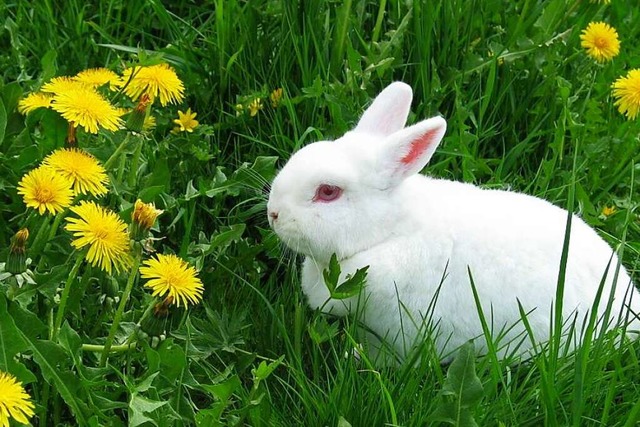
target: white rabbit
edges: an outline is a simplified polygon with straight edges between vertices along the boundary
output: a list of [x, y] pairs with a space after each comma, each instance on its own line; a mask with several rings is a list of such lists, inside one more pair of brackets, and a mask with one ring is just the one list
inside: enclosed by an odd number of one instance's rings
[[[482, 328], [470, 281], [471, 274], [487, 321], [495, 337], [503, 331], [499, 358], [511, 353], [522, 355], [531, 350], [532, 344], [521, 319], [519, 303], [527, 314], [527, 319], [536, 341], [543, 342], [549, 339], [567, 219], [567, 211], [538, 198], [514, 192], [481, 188], [468, 184], [426, 177], [419, 173], [430, 159], [445, 133], [446, 123], [442, 117], [435, 117], [404, 128], [412, 98], [411, 87], [396, 81], [382, 91], [363, 115], [356, 128], [335, 141], [314, 142], [295, 153], [273, 181], [267, 207], [269, 223], [283, 242], [293, 250], [306, 255], [302, 272], [302, 288], [311, 307], [342, 316], [361, 309], [360, 318], [371, 331], [391, 344], [401, 357], [423, 338], [421, 324], [427, 316], [438, 331], [434, 344], [441, 355], [446, 356], [468, 340], [476, 338], [476, 348], [486, 351]], [[578, 336], [594, 304], [599, 286], [609, 265], [598, 311], [602, 316], [611, 295], [613, 299], [608, 329], [621, 319], [629, 321], [628, 330], [639, 330], [640, 297], [629, 276], [608, 244], [587, 224], [573, 215], [563, 302], [563, 318], [569, 323], [574, 322]], [[322, 275], [333, 252], [338, 256], [343, 277], [369, 265], [366, 284], [359, 299], [331, 300]]]

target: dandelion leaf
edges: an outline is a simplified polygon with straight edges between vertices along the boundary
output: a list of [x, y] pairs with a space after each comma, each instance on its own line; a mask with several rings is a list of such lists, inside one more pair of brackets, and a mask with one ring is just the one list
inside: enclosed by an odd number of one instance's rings
[[15, 375], [14, 369], [11, 369], [15, 366], [14, 356], [19, 353], [27, 349], [27, 345], [15, 324], [13, 317], [7, 312], [7, 302], [3, 294], [0, 293], [0, 371], [9, 372]]
[[432, 421], [438, 421], [461, 427], [473, 427], [477, 426], [473, 416], [475, 408], [481, 400], [484, 393], [482, 384], [475, 371], [475, 354], [473, 342], [469, 341], [459, 349], [458, 353], [448, 370], [446, 379], [440, 394], [440, 401], [435, 412], [431, 417]]
[[167, 404], [169, 401], [155, 401], [144, 397], [134, 392], [129, 404], [130, 415], [129, 420], [129, 427], [135, 427], [146, 423], [150, 423], [156, 426], [158, 426], [157, 422], [153, 419], [146, 415]]

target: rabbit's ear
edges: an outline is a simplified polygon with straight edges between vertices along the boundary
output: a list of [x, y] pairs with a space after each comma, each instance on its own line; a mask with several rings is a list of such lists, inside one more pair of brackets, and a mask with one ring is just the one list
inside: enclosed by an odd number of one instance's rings
[[412, 98], [412, 88], [403, 82], [394, 82], [388, 86], [377, 96], [369, 107], [363, 114], [354, 131], [359, 132], [371, 133], [383, 136], [387, 136], [403, 128], [405, 125], [410, 109]]
[[446, 121], [441, 117], [433, 117], [401, 130], [387, 137], [384, 142], [380, 153], [379, 164], [381, 169], [379, 173], [387, 179], [389, 187], [395, 185], [409, 176], [418, 173], [428, 163], [444, 135], [446, 130]]

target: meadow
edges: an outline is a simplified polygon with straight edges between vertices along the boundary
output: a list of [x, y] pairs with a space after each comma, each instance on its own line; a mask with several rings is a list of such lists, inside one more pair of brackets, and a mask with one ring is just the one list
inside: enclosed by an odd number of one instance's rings
[[[640, 159], [640, 77], [628, 77], [640, 64], [640, 5], [623, 1], [556, 0], [296, 1], [261, 0], [53, 2], [6, 0], [0, 7], [0, 384], [0, 425], [25, 421], [37, 426], [241, 425], [264, 426], [473, 426], [634, 426], [640, 422], [640, 343], [600, 335], [574, 352], [544, 349], [529, 361], [498, 360], [493, 353], [475, 358], [465, 348], [451, 365], [442, 365], [428, 344], [410, 362], [395, 368], [379, 368], [354, 355], [357, 318], [336, 319], [308, 309], [299, 285], [299, 259], [281, 245], [266, 221], [266, 202], [270, 180], [295, 150], [310, 142], [338, 137], [351, 128], [373, 97], [393, 80], [405, 81], [415, 90], [409, 123], [440, 114], [448, 120], [448, 132], [425, 174], [495, 188], [511, 189], [538, 196], [579, 214], [616, 249], [636, 283], [640, 283], [639, 163]], [[581, 34], [595, 22], [605, 22], [616, 30], [620, 50], [599, 56], [582, 45]], [[90, 183], [60, 184], [49, 174], [57, 153], [83, 154], [73, 165], [88, 165]], [[138, 82], [145, 70], [157, 70], [170, 84], [150, 96]], [[73, 91], [110, 118], [93, 121], [74, 111]], [[83, 71], [98, 68], [111, 77], [97, 85], [78, 87]], [[627, 76], [636, 95], [620, 102], [612, 86]], [[157, 279], [175, 272], [185, 288], [172, 295]], [[42, 202], [37, 180], [46, 180], [46, 191], [63, 194], [56, 201]], [[100, 236], [108, 236], [101, 249], [89, 249]]]

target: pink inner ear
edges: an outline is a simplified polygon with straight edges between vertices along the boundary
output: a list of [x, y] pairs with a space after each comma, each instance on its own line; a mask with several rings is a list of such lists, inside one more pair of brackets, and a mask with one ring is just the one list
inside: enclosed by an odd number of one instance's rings
[[433, 129], [426, 132], [426, 133], [415, 139], [411, 142], [411, 146], [409, 152], [400, 160], [403, 164], [407, 165], [411, 164], [415, 161], [428, 149], [437, 133], [439, 129]]

